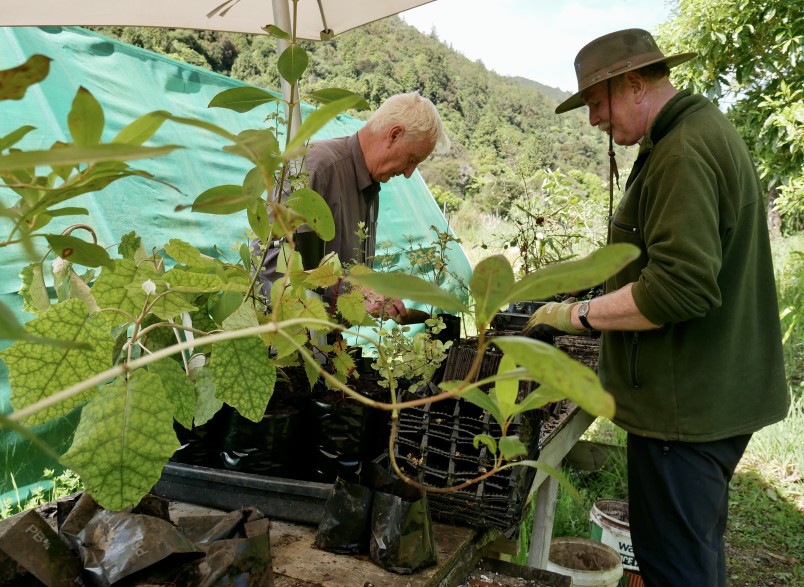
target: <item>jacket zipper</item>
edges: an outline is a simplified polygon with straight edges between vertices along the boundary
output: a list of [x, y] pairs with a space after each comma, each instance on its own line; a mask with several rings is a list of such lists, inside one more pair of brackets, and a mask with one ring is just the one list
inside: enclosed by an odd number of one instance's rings
[[632, 342], [632, 346], [630, 367], [632, 384], [635, 389], [639, 388], [639, 382], [637, 376], [637, 362], [639, 346], [639, 333], [635, 332], [633, 336]]

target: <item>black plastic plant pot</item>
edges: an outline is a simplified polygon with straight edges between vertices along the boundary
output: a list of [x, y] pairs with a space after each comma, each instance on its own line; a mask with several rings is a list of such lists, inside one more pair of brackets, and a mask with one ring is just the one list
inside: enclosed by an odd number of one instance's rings
[[292, 406], [282, 406], [272, 409], [270, 406], [260, 422], [254, 422], [242, 416], [234, 409], [230, 409], [221, 445], [220, 460], [223, 469], [276, 477], [299, 478], [298, 464], [304, 456], [301, 447], [301, 432], [303, 414], [300, 408]]
[[[322, 483], [333, 483], [338, 476], [348, 476], [357, 470], [361, 461], [370, 461], [379, 456], [388, 446], [390, 412], [369, 407], [343, 395], [340, 391], [335, 391], [318, 388], [314, 390], [307, 404], [305, 429], [309, 440], [307, 447], [307, 458], [303, 459], [308, 468], [303, 474], [303, 478]], [[372, 392], [368, 395], [384, 395], [385, 389], [382, 393]], [[362, 377], [357, 382], [366, 379]], [[360, 388], [359, 382], [356, 387]]]
[[221, 439], [226, 418], [226, 415], [222, 409], [205, 424], [188, 429], [174, 420], [174, 429], [181, 446], [173, 455], [170, 460], [174, 462], [206, 467], [218, 467], [220, 463], [219, 458]]

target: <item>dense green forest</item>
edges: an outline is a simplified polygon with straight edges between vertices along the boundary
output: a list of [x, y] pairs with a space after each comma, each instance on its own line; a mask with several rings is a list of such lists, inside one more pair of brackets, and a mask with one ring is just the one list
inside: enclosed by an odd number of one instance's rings
[[[608, 174], [607, 137], [588, 125], [584, 110], [561, 116], [553, 112], [557, 102], [570, 94], [523, 78], [504, 77], [488, 70], [480, 61], [472, 61], [440, 42], [435, 34], [425, 35], [396, 17], [391, 17], [343, 34], [327, 42], [301, 43], [310, 54], [310, 64], [301, 83], [302, 93], [326, 87], [341, 87], [363, 95], [374, 109], [391, 94], [416, 90], [434, 102], [439, 108], [453, 146], [449, 154], [429, 159], [419, 168], [435, 196], [446, 209], [455, 209], [470, 200], [480, 211], [500, 215], [511, 208], [512, 201], [530, 190], [529, 184], [540, 185], [547, 170], [561, 170], [566, 182], [581, 196], [603, 194]], [[276, 39], [270, 37], [199, 31], [112, 27], [100, 27], [93, 30], [124, 41], [271, 90], [278, 90]]]

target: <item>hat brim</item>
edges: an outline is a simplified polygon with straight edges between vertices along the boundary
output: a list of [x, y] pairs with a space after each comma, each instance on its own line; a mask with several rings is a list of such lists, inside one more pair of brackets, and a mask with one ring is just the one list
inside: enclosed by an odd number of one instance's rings
[[580, 89], [569, 98], [560, 104], [555, 110], [555, 114], [560, 114], [586, 105], [581, 94], [589, 88], [597, 83], [599, 83], [630, 71], [634, 71], [656, 63], [665, 62], [668, 68], [672, 68], [697, 56], [696, 52], [684, 53], [648, 61], [626, 69], [618, 69], [617, 72], [603, 79], [588, 84]]

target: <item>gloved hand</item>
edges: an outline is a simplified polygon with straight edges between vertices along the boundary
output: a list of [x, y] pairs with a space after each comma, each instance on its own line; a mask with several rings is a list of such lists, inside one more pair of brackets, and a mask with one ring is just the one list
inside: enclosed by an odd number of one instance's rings
[[542, 306], [530, 317], [523, 330], [523, 333], [527, 333], [532, 330], [538, 325], [543, 324], [569, 334], [580, 334], [585, 332], [585, 330], [573, 327], [571, 321], [571, 315], [572, 309], [577, 303], [570, 303], [548, 302]]

